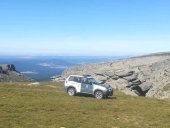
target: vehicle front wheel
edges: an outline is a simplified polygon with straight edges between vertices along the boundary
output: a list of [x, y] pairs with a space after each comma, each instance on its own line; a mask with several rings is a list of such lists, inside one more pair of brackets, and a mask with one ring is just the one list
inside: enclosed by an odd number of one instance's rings
[[104, 96], [102, 91], [96, 91], [94, 97], [95, 95], [95, 98], [99, 99], [103, 99]]
[[75, 96], [76, 92], [74, 88], [69, 88], [68, 91], [67, 91], [70, 96]]

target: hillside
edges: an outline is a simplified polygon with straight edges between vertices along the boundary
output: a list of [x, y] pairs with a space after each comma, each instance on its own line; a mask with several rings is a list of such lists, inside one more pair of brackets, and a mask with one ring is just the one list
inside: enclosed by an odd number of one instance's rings
[[14, 83], [10, 84], [4, 83], [0, 83], [0, 91], [1, 89], [0, 98], [0, 127], [5, 128], [31, 128], [29, 127], [38, 128], [89, 128], [152, 128], [170, 128], [170, 121], [169, 117], [170, 113], [170, 104], [169, 100], [160, 100], [148, 98], [141, 97], [137, 97], [129, 96], [119, 92], [115, 92], [113, 97], [109, 99], [102, 100], [98, 100], [90, 96], [79, 96], [71, 97], [63, 91], [63, 83], [52, 83], [29, 84], [19, 82], [21, 83]]
[[125, 59], [100, 63], [86, 65], [82, 65], [66, 69], [62, 74], [62, 78], [66, 78], [68, 75], [73, 74], [87, 74], [91, 75], [97, 79], [98, 80], [103, 81], [110, 85], [114, 88], [120, 91], [130, 95], [139, 96], [154, 97], [159, 99], [163, 99], [170, 98], [170, 53], [168, 52], [166, 53], [158, 53], [147, 55], [136, 57]]
[[17, 71], [14, 65], [12, 64], [0, 64], [0, 82], [27, 82], [32, 81], [32, 79], [24, 75]]

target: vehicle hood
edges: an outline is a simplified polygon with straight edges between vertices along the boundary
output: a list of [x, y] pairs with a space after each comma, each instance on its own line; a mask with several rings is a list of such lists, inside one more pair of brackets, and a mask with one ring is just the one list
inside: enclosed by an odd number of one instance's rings
[[106, 88], [107, 89], [111, 88], [111, 86], [107, 84], [105, 84], [95, 83], [95, 85], [101, 86]]

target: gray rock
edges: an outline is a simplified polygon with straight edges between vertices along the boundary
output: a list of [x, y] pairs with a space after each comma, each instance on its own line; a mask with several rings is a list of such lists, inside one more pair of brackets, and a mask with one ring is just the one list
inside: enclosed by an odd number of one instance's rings
[[[66, 78], [68, 75], [73, 74], [88, 74], [92, 75], [97, 79], [106, 81], [106, 83], [110, 83], [113, 87], [119, 90], [122, 90], [127, 89], [130, 95], [130, 93], [137, 95], [151, 97], [160, 98], [162, 95], [162, 98], [168, 97], [169, 92], [163, 90], [163, 86], [169, 83], [170, 83], [170, 52], [168, 53], [164, 53], [154, 54], [137, 57], [130, 58], [126, 59], [113, 61], [109, 62], [100, 63], [83, 65], [78, 66], [69, 68], [65, 70], [62, 74], [62, 78]], [[100, 74], [95, 74], [95, 73], [99, 73]]]
[[55, 75], [57, 76], [52, 76], [51, 79], [60, 78], [61, 78], [61, 75]]
[[126, 80], [119, 78], [121, 79], [108, 81], [107, 80], [107, 84], [111, 85], [112, 87], [118, 90], [121, 90], [127, 87], [125, 86], [128, 86], [128, 82]]
[[114, 76], [110, 78], [113, 80], [118, 80], [120, 78], [118, 76]]
[[137, 79], [131, 82], [133, 85], [138, 85], [142, 83], [139, 79]]
[[1, 78], [0, 76], [0, 82], [28, 82], [33, 81], [32, 79], [22, 74], [17, 71], [16, 70], [14, 65], [12, 64], [0, 64], [0, 70], [1, 76], [0, 74]]
[[109, 78], [104, 76], [98, 75], [94, 77], [97, 79], [95, 80], [100, 81], [107, 81], [108, 79]]
[[170, 73], [170, 68], [168, 68], [164, 70], [167, 72]]
[[166, 76], [170, 76], [170, 68], [166, 69], [165, 68], [164, 72]]
[[149, 90], [152, 86], [151, 83], [147, 82], [145, 82], [143, 83], [139, 85], [138, 85], [141, 89], [144, 93], [145, 92]]
[[126, 94], [126, 95], [137, 96], [139, 95], [137, 94], [136, 93], [136, 92], [127, 88], [125, 88], [122, 90], [120, 91]]
[[144, 72], [140, 72], [138, 75], [138, 79], [142, 82], [147, 82], [145, 81], [149, 78], [144, 74], [142, 73]]
[[137, 75], [133, 75], [131, 76], [127, 76], [122, 78], [126, 80], [129, 82], [131, 82], [137, 80], [138, 76], [137, 78]]
[[16, 67], [12, 64], [0, 64], [1, 70], [1, 72], [6, 73], [9, 71], [16, 71], [15, 68]]
[[135, 72], [131, 71], [127, 71], [121, 70], [123, 71], [116, 71], [115, 74], [116, 75], [120, 77], [120, 78], [130, 76]]
[[134, 80], [136, 81], [129, 82], [128, 86], [127, 87], [129, 88], [133, 86], [137, 86], [141, 84], [141, 81], [139, 80]]
[[111, 78], [115, 77], [115, 76], [114, 72], [108, 72], [104, 73], [105, 75], [106, 76]]
[[120, 77], [114, 74], [116, 73], [113, 72], [105, 72], [104, 75], [105, 77], [110, 78], [114, 80], [120, 79], [118, 78]]
[[102, 76], [104, 77], [106, 76], [102, 73], [94, 73], [98, 76]]
[[[170, 99], [170, 84], [166, 84], [162, 86], [154, 86], [147, 92], [146, 97], [151, 97], [159, 99]], [[169, 86], [168, 88], [166, 87]]]
[[52, 76], [51, 79], [53, 82], [64, 82], [65, 80], [66, 79], [60, 76], [62, 75], [55, 75], [57, 76]]

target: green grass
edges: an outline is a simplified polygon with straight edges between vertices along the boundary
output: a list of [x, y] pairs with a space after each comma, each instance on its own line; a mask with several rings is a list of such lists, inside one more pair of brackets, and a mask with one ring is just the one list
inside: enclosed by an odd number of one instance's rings
[[69, 128], [170, 128], [170, 100], [160, 100], [141, 97], [134, 97], [125, 95], [121, 93], [116, 92], [113, 98], [102, 100], [98, 100], [92, 97], [86, 96], [87, 97], [79, 96], [71, 97], [66, 94], [63, 90], [63, 83], [52, 83], [48, 82], [46, 83], [42, 83], [39, 85], [35, 85], [29, 86], [25, 83], [20, 83], [10, 84], [0, 83], [0, 128], [58, 128], [62, 127]]

